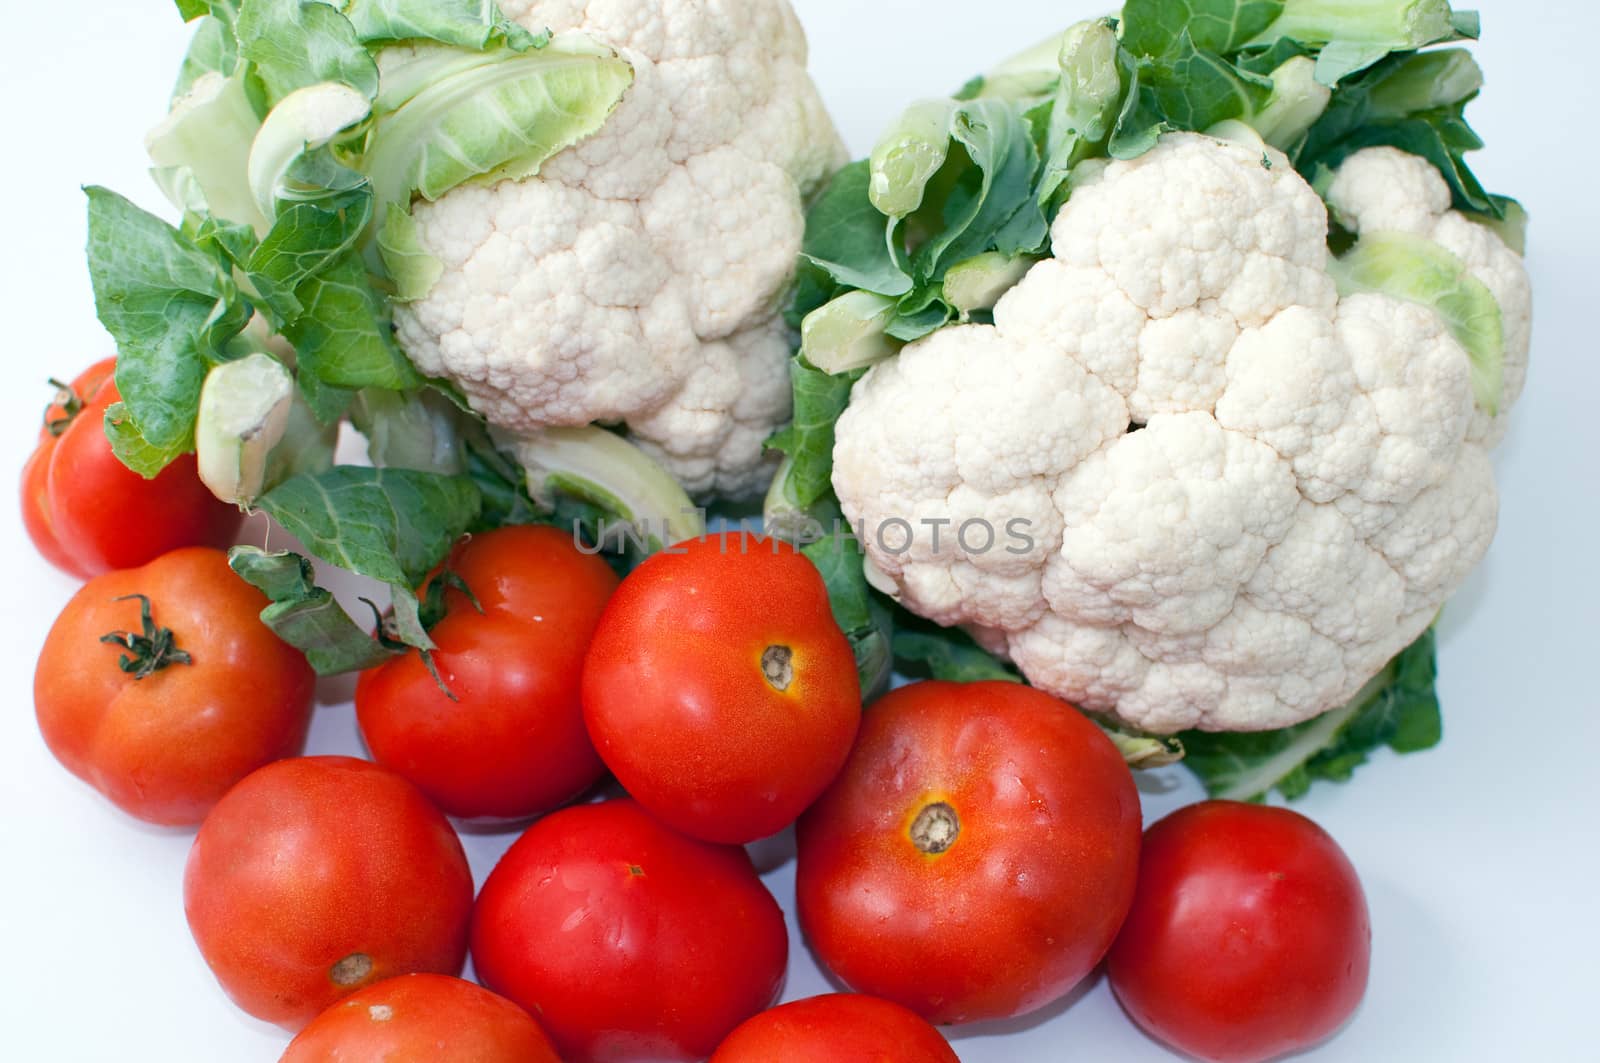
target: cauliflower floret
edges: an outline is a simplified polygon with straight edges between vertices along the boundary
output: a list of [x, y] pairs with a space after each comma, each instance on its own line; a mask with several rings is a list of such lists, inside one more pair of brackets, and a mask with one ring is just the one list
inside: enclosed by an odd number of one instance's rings
[[804, 231], [803, 204], [845, 159], [844, 149], [807, 73], [805, 38], [786, 0], [504, 0], [504, 13], [533, 30], [579, 31], [617, 51], [634, 69], [634, 83], [601, 132], [549, 161], [536, 178], [459, 188], [414, 210], [421, 243], [443, 264], [443, 275], [424, 299], [397, 310], [396, 329], [404, 350], [424, 373], [452, 378], [493, 425], [514, 431], [602, 422], [627, 424], [636, 440], [696, 495], [746, 496], [762, 488], [772, 473], [763, 440], [788, 417], [787, 340], [776, 312], [792, 275]]
[[[909, 584], [923, 614], [944, 625], [967, 624], [1013, 629], [1038, 619], [1046, 608], [1039, 589], [1046, 560], [1060, 551], [1061, 519], [1050, 494], [1069, 470], [1127, 428], [1129, 413], [1121, 396], [1047, 344], [1012, 345], [987, 325], [939, 332], [867, 375], [838, 423], [834, 483], [840, 498], [872, 498], [882, 521], [870, 533], [876, 562], [885, 573]], [[1011, 521], [1024, 521], [1029, 541], [1012, 534]], [[902, 401], [909, 388], [927, 396], [920, 404]], [[1014, 431], [1018, 423], [1039, 426], [1033, 434]], [[973, 361], [984, 364], [984, 372], [973, 376]], [[886, 460], [888, 455], [906, 455], [905, 461]]]
[[1292, 524], [1299, 498], [1291, 470], [1271, 448], [1247, 436], [1224, 429], [1207, 413], [1194, 412], [1159, 416], [1144, 429], [1097, 451], [1060, 482], [1054, 499], [1065, 525], [1062, 548], [1047, 568], [1044, 590], [1051, 609], [1106, 626], [1130, 623], [1163, 637], [1202, 634], [1232, 611], [1242, 581], [1257, 569], [1269, 547], [1282, 539]]
[[1497, 416], [1475, 410], [1468, 438], [1493, 448], [1506, 434], [1508, 411], [1521, 395], [1526, 381], [1531, 341], [1532, 287], [1521, 257], [1487, 227], [1449, 209], [1452, 200], [1447, 183], [1435, 167], [1425, 159], [1388, 147], [1375, 147], [1353, 154], [1336, 172], [1326, 192], [1329, 211], [1357, 235], [1387, 231], [1405, 232], [1430, 239], [1460, 259], [1470, 273], [1488, 288], [1500, 306], [1505, 347], [1502, 401]]
[[[1497, 507], [1486, 449], [1501, 427], [1475, 407], [1470, 359], [1433, 310], [1381, 294], [1339, 295], [1327, 268], [1327, 208], [1284, 158], [1195, 134], [1169, 134], [1147, 155], [1106, 165], [1074, 192], [1052, 229], [1054, 257], [1039, 264], [997, 305], [994, 324], [947, 327], [865, 374], [837, 426], [834, 485], [847, 518], [864, 526], [866, 551], [911, 610], [945, 625], [965, 625], [1050, 692], [1150, 731], [1271, 729], [1296, 724], [1344, 702], [1424, 629], [1489, 547]], [[1508, 351], [1504, 409], [1515, 399], [1526, 360], [1526, 274], [1492, 231], [1448, 212], [1449, 194], [1428, 163], [1380, 149], [1355, 155], [1333, 183], [1336, 206], [1358, 226], [1406, 227], [1448, 246], [1503, 302]], [[927, 522], [1026, 522], [1032, 549], [983, 551], [932, 539]]]

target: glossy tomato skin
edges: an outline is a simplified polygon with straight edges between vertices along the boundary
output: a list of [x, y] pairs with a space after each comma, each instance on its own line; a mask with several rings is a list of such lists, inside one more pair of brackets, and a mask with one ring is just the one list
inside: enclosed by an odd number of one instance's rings
[[939, 1024], [1006, 1018], [1029, 1012], [1062, 997], [1101, 960], [1132, 900], [1138, 857], [1140, 805], [1130, 771], [1103, 732], [1065, 703], [1019, 684], [922, 682], [895, 690], [870, 707], [851, 758], [838, 780], [799, 822], [797, 894], [800, 922], [820, 959], [853, 989], [890, 999]]
[[24, 528], [40, 555], [53, 566], [71, 575], [86, 579], [93, 574], [81, 570], [74, 559], [60, 543], [53, 528], [49, 494], [50, 460], [55, 452], [55, 440], [46, 435], [25, 463], [21, 476], [21, 509]]
[[[303, 747], [313, 708], [315, 674], [301, 653], [276, 637], [258, 618], [268, 599], [232, 572], [222, 551], [197, 547], [174, 551], [141, 568], [111, 572], [92, 579], [69, 602], [52, 627], [39, 657], [34, 683], [36, 715], [43, 739], [60, 762], [129, 814], [153, 824], [196, 825], [233, 785], [264, 764], [297, 754]], [[172, 632], [177, 648], [191, 656], [191, 663], [173, 663], [140, 680], [120, 668], [124, 647], [100, 642], [111, 631], [141, 631], [141, 604], [130, 595], [147, 596], [155, 624]]]
[[625, 580], [601, 620], [582, 677], [585, 719], [599, 754], [627, 791], [655, 816], [689, 835], [721, 843], [744, 843], [772, 835], [787, 826], [822, 792], [843, 764], [860, 721], [859, 683], [851, 647], [832, 617], [825, 585], [812, 563], [787, 544], [729, 533], [691, 541], [650, 558]]
[[770, 1009], [744, 1022], [720, 1045], [708, 1063], [920, 1063], [960, 1063], [956, 1054], [939, 1031], [908, 1009], [873, 996], [843, 993], [807, 998]]
[[447, 592], [447, 616], [432, 629], [435, 668], [457, 701], [443, 692], [417, 653], [398, 657], [362, 675], [354, 697], [362, 733], [375, 760], [410, 779], [446, 814], [473, 820], [521, 820], [563, 804], [592, 786], [605, 772], [584, 727], [580, 695], [581, 670], [591, 635], [619, 579], [603, 559], [579, 552], [570, 533], [551, 527], [511, 527], [475, 536], [454, 550], [446, 566], [468, 586], [478, 605], [457, 589]]
[[367, 986], [332, 1005], [296, 1036], [279, 1063], [446, 1063], [457, 1060], [467, 1063], [562, 1063], [542, 1029], [523, 1009], [484, 988], [458, 978], [432, 974], [410, 974]]
[[1255, 1063], [1307, 1048], [1335, 1032], [1354, 1012], [1365, 992], [1370, 962], [1370, 923], [1364, 893], [1352, 864], [1331, 837], [1309, 819], [1286, 809], [1210, 800], [1178, 811], [1154, 824], [1145, 835], [1136, 900], [1109, 957], [1110, 982], [1122, 1006], [1147, 1033], [1192, 1056], [1221, 1063]]
[[391, 977], [418, 972], [456, 974], [464, 960], [474, 885], [461, 845], [446, 819], [405, 779], [369, 762], [345, 757], [309, 757], [277, 762], [254, 773], [229, 792], [206, 819], [190, 853], [184, 876], [184, 907], [196, 944], [225, 991], [246, 1012], [295, 1032], [350, 992]]
[[[93, 365], [72, 383], [72, 391], [82, 399], [82, 407], [56, 435], [46, 428], [24, 471], [22, 497], [24, 525], [43, 556], [68, 573], [86, 579], [113, 570], [141, 566], [176, 548], [199, 545], [222, 547], [231, 543], [242, 519], [239, 510], [216, 499], [199, 479], [194, 455], [181, 456], [150, 481], [125, 467], [115, 456], [102, 428], [106, 409], [121, 398], [113, 378], [114, 358]], [[53, 405], [46, 413], [46, 423], [68, 420], [68, 411]]]
[[690, 839], [655, 821], [630, 799], [562, 809], [532, 825], [510, 849], [485, 882], [473, 916], [472, 957], [481, 981], [538, 1016], [567, 1063], [633, 1063], [703, 1060], [733, 1028], [771, 1003], [779, 991], [787, 958], [787, 936], [781, 910], [762, 884], [744, 850]]

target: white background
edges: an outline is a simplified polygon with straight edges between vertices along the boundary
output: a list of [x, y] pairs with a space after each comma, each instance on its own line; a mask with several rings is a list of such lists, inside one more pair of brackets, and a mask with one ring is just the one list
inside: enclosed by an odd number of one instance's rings
[[[1498, 459], [1504, 514], [1494, 551], [1446, 614], [1441, 660], [1447, 736], [1440, 750], [1404, 760], [1382, 755], [1349, 786], [1321, 786], [1298, 806], [1339, 838], [1362, 873], [1374, 917], [1374, 966], [1369, 994], [1352, 1026], [1313, 1055], [1317, 1060], [1593, 1060], [1596, 979], [1600, 715], [1594, 667], [1600, 656], [1599, 411], [1596, 103], [1592, 7], [1577, 0], [1482, 0], [1489, 90], [1470, 115], [1491, 146], [1474, 164], [1490, 189], [1520, 196], [1534, 216], [1530, 262], [1537, 297], [1532, 379]], [[179, 886], [190, 835], [138, 825], [56, 766], [37, 737], [31, 709], [32, 665], [49, 624], [76, 586], [32, 555], [11, 502], [0, 506], [0, 552], [10, 563], [0, 589], [0, 928], [0, 1056], [25, 1061], [274, 1061], [286, 1038], [228, 1004], [189, 941]], [[83, 183], [107, 183], [153, 209], [165, 208], [143, 171], [142, 132], [160, 116], [187, 36], [169, 0], [84, 0], [68, 5], [5, 0], [7, 52], [1, 68], [0, 316], [4, 329], [0, 461], [8, 493], [33, 442], [50, 375], [67, 377], [113, 348], [95, 321], [83, 257]], [[795, 0], [812, 37], [815, 74], [852, 148], [861, 154], [900, 107], [916, 97], [947, 92], [975, 71], [1098, 8], [1091, 0]], [[955, 1045], [967, 1061], [1156, 1060], [1171, 1058], [1132, 1028], [1099, 980], [1070, 1004], [1007, 1026], [957, 1031]], [[310, 744], [313, 752], [357, 751], [348, 684], [327, 683]], [[1199, 796], [1186, 774], [1175, 768], [1142, 781], [1151, 819]], [[826, 988], [797, 937], [787, 996], [807, 996]], [[511, 837], [479, 835], [465, 841], [480, 883]], [[792, 861], [766, 876], [784, 906], [792, 904]]]

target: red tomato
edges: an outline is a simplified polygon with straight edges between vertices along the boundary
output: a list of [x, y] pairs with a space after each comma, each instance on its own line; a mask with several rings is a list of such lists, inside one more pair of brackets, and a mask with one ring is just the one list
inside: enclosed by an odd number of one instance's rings
[[1039, 691], [1016, 684], [923, 682], [892, 691], [869, 709], [853, 753], [841, 777], [799, 822], [797, 892], [799, 918], [819, 957], [852, 988], [903, 1004], [932, 1022], [943, 1024], [1018, 1016], [1061, 998], [1093, 968], [1108, 948], [1133, 896], [1139, 843], [1140, 805], [1130, 771], [1105, 735], [1072, 707]]
[[627, 579], [612, 600], [595, 635], [583, 676], [584, 716], [601, 757], [631, 795], [657, 817], [695, 838], [741, 844], [771, 835], [791, 823], [827, 786], [844, 763], [861, 718], [859, 684], [852, 649], [831, 615], [825, 584], [810, 561], [786, 544], [733, 534], [692, 541], [649, 559]]
[[1147, 1033], [1188, 1054], [1220, 1063], [1253, 1063], [1307, 1048], [1336, 1031], [1356, 1009], [1367, 986], [1371, 933], [1366, 901], [1356, 872], [1338, 845], [1316, 824], [1291, 810], [1212, 800], [1180, 810], [1154, 824], [1145, 835], [1135, 902], [1109, 956], [1110, 983], [1125, 1009]]
[[919, 1063], [960, 1063], [955, 1052], [935, 1028], [906, 1008], [878, 998], [856, 994], [831, 994], [788, 1003], [761, 1013], [742, 1024], [720, 1045], [708, 1063]]
[[354, 695], [361, 730], [375, 760], [410, 779], [446, 813], [465, 818], [522, 819], [561, 805], [593, 785], [605, 772], [585, 730], [579, 693], [584, 653], [618, 577], [602, 559], [579, 552], [569, 533], [550, 527], [510, 527], [471, 538], [455, 549], [446, 567], [464, 581], [478, 605], [457, 589], [447, 592], [447, 616], [432, 628], [434, 666], [456, 701], [444, 693], [418, 653], [396, 658], [362, 675]]
[[71, 384], [72, 403], [50, 406], [38, 446], [22, 472], [22, 507], [24, 524], [40, 553], [55, 566], [84, 579], [109, 571], [143, 565], [172, 550], [191, 545], [225, 546], [232, 542], [242, 518], [237, 508], [218, 501], [199, 479], [194, 455], [182, 456], [149, 481], [122, 465], [102, 430], [106, 408], [121, 399], [113, 379], [114, 359], [105, 359], [84, 372]]
[[[46, 744], [61, 763], [134, 817], [164, 825], [196, 825], [235, 783], [266, 763], [298, 754], [304, 743], [313, 707], [315, 675], [302, 654], [277, 638], [258, 618], [268, 599], [232, 572], [222, 551], [191, 547], [168, 554], [142, 568], [113, 572], [94, 578], [73, 597], [51, 628], [38, 662], [34, 683], [35, 713]], [[102, 637], [120, 631], [154, 643], [135, 650]], [[130, 673], [121, 662], [140, 658], [149, 666], [149, 674]], [[141, 612], [147, 603], [152, 623], [147, 632]]]
[[689, 839], [656, 822], [631, 800], [566, 808], [532, 825], [510, 849], [484, 883], [472, 920], [472, 957], [482, 982], [528, 1009], [540, 1019], [568, 1063], [700, 1060], [733, 1028], [771, 1003], [780, 988], [787, 957], [787, 936], [781, 910], [759, 880], [744, 850]]
[[60, 544], [52, 527], [49, 490], [49, 473], [58, 435], [65, 432], [81, 410], [81, 396], [95, 392], [114, 370], [116, 359], [105, 359], [88, 368], [68, 386], [46, 410], [37, 445], [25, 464], [21, 477], [21, 507], [24, 527], [42, 556], [56, 567], [87, 579], [92, 573], [80, 572], [73, 558]]
[[474, 885], [461, 845], [444, 817], [408, 781], [370, 762], [344, 757], [311, 757], [277, 762], [254, 773], [229, 792], [205, 820], [190, 853], [184, 877], [185, 913], [199, 949], [227, 994], [247, 1013], [295, 1031], [350, 992], [392, 976], [417, 972], [455, 973], [463, 963]]
[[360, 990], [332, 1005], [294, 1038], [279, 1063], [436, 1063], [446, 1059], [472, 1063], [562, 1063], [539, 1024], [521, 1008], [484, 988], [458, 978], [432, 974], [411, 974], [383, 981]]

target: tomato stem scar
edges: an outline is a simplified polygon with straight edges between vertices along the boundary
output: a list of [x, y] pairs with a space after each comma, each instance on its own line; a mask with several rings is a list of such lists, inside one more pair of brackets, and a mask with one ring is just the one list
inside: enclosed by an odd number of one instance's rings
[[371, 972], [373, 965], [371, 958], [364, 953], [352, 953], [332, 965], [329, 972], [330, 979], [336, 984], [343, 986], [355, 985], [366, 979]]
[[959, 818], [953, 808], [948, 803], [938, 802], [924, 807], [913, 822], [909, 832], [912, 841], [921, 852], [927, 855], [937, 855], [949, 849], [959, 837], [961, 828]]
[[773, 645], [766, 648], [761, 659], [762, 671], [768, 683], [779, 692], [785, 691], [792, 683], [794, 674], [793, 667], [793, 652], [788, 646]]

